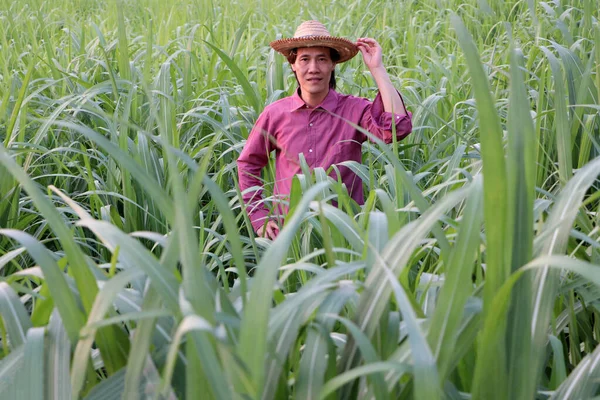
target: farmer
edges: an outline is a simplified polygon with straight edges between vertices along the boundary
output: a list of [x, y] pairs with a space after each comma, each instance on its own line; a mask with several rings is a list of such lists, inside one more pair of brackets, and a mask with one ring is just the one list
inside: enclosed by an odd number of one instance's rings
[[[402, 139], [412, 131], [411, 114], [407, 111], [400, 95], [394, 87], [382, 62], [382, 48], [373, 38], [359, 38], [355, 43], [343, 38], [332, 37], [324, 25], [317, 21], [306, 21], [298, 27], [293, 38], [273, 41], [269, 45], [287, 58], [300, 86], [293, 95], [279, 100], [267, 106], [257, 120], [237, 161], [240, 190], [253, 227], [259, 236], [275, 239], [279, 232], [278, 220], [283, 213], [281, 205], [275, 207], [274, 215], [270, 214], [262, 198], [260, 172], [268, 163], [270, 151], [276, 150], [276, 179], [273, 190], [274, 196], [283, 200], [289, 195], [294, 174], [301, 173], [299, 157], [301, 152], [310, 168], [322, 167], [326, 170], [332, 165], [351, 160], [361, 163], [361, 145], [368, 137], [347, 121], [359, 126], [387, 143], [391, 142], [394, 129], [398, 139]], [[359, 50], [362, 54], [363, 60], [376, 82], [379, 92], [374, 101], [341, 94], [335, 91], [335, 66], [354, 57]], [[352, 198], [359, 204], [364, 203], [362, 181], [348, 167], [339, 166], [340, 178]]]

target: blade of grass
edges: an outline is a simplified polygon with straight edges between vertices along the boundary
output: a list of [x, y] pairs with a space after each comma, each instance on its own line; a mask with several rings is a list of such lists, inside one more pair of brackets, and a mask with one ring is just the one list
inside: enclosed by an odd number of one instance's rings
[[129, 54], [126, 26], [124, 15], [124, 5], [121, 0], [117, 0], [117, 8], [116, 6], [117, 17], [118, 55], [119, 74], [124, 80], [130, 80]]
[[329, 314], [337, 315], [344, 306], [355, 294], [355, 289], [346, 284], [337, 290], [331, 293], [319, 308], [315, 320], [316, 325], [309, 330], [299, 369], [296, 387], [296, 399], [311, 399], [316, 398], [323, 386], [327, 365], [327, 360], [328, 336], [334, 325], [335, 320], [325, 318]]
[[[29, 177], [14, 161], [7, 153], [4, 147], [0, 144], [0, 161], [7, 169], [20, 183], [31, 198], [36, 206], [44, 216], [47, 222], [57, 236], [66, 254], [69, 264], [69, 269], [74, 278], [86, 312], [90, 310], [98, 290], [95, 278], [90, 268], [91, 261], [85, 256], [74, 240], [73, 234], [65, 223], [62, 217], [47, 197], [44, 196], [37, 186]], [[101, 329], [97, 339], [99, 347], [109, 373], [116, 371], [121, 366], [125, 364], [125, 357], [121, 350], [112, 344], [118, 341], [122, 343], [122, 333], [112, 327]]]
[[[481, 157], [483, 162], [484, 186], [484, 215], [487, 250], [486, 284], [484, 291], [484, 308], [491, 304], [491, 300], [510, 272], [506, 259], [505, 253], [510, 246], [505, 246], [506, 234], [506, 205], [507, 181], [500, 121], [495, 107], [487, 75], [484, 71], [476, 48], [472, 38], [461, 19], [456, 15], [452, 15], [451, 21], [466, 59], [473, 87], [478, 114], [481, 149]], [[496, 384], [492, 376], [492, 386]]]
[[[28, 330], [32, 327], [28, 313], [15, 292], [6, 282], [0, 282], [0, 316], [3, 320], [5, 328], [8, 334], [10, 341], [10, 347], [15, 349], [25, 343]], [[3, 343], [3, 345], [8, 347], [8, 343]]]
[[83, 328], [80, 335], [81, 337], [77, 344], [73, 355], [73, 359], [71, 371], [71, 398], [79, 398], [83, 387], [87, 371], [86, 366], [92, 346], [96, 338], [97, 328], [90, 325], [102, 319], [103, 319], [112, 306], [112, 302], [119, 292], [128, 284], [133, 280], [141, 275], [141, 271], [133, 268], [124, 270], [108, 281], [103, 287], [96, 299], [93, 307], [90, 312], [86, 327]]
[[[373, 265], [365, 283], [365, 290], [359, 301], [356, 314], [356, 322], [368, 337], [372, 336], [389, 298], [393, 289], [389, 285], [382, 267], [386, 265], [390, 266], [397, 277], [405, 267], [411, 255], [420, 242], [438, 223], [439, 218], [449, 209], [453, 207], [467, 195], [468, 190], [463, 188], [449, 194], [427, 210], [420, 218], [406, 225], [388, 242], [377, 263]], [[340, 363], [342, 371], [351, 369], [358, 363], [356, 344], [350, 339], [344, 350]]]
[[0, 395], [2, 398], [15, 399], [17, 395], [18, 386], [16, 384], [19, 376], [23, 374], [23, 367], [25, 363], [25, 346], [23, 345], [14, 350], [1, 360], [0, 361]]
[[259, 95], [257, 93], [250, 83], [246, 76], [231, 57], [230, 57], [224, 52], [210, 42], [204, 41], [221, 59], [231, 71], [239, 82], [243, 89], [246, 99], [253, 108], [256, 114], [260, 113], [261, 109], [262, 109]]
[[74, 343], [78, 340], [80, 328], [84, 323], [84, 316], [64, 276], [62, 271], [49, 251], [42, 244], [29, 234], [19, 231], [14, 230], [2, 229], [0, 235], [4, 235], [12, 238], [20, 242], [27, 250], [29, 254], [37, 263], [42, 269], [47, 286], [54, 303], [64, 320], [66, 330], [72, 343]]
[[[22, 85], [17, 98], [5, 132], [6, 136], [4, 139], [4, 146], [9, 148], [14, 139], [15, 133], [13, 132], [15, 128], [19, 114], [22, 109], [23, 102], [28, 89], [30, 80], [35, 67], [35, 63], [31, 62], [21, 84]], [[23, 125], [20, 129], [24, 130], [25, 128]]]
[[567, 108], [567, 102], [565, 88], [565, 83], [562, 70], [559, 61], [550, 50], [543, 46], [541, 48], [549, 62], [554, 80], [554, 102], [555, 108], [554, 112], [555, 116], [556, 142], [558, 154], [559, 175], [561, 183], [565, 185], [572, 175], [572, 156], [571, 151], [572, 147], [571, 138], [569, 127], [569, 118]]
[[482, 219], [482, 180], [476, 177], [471, 186], [471, 190], [463, 214], [456, 241], [445, 269], [446, 273], [444, 283], [440, 291], [435, 310], [431, 320], [431, 325], [429, 330], [428, 339], [437, 360], [440, 377], [440, 385], [444, 382], [450, 372], [457, 338], [456, 333], [460, 325], [468, 297], [473, 293], [472, 274], [471, 266], [480, 245], [480, 235]]
[[48, 328], [47, 344], [45, 354], [45, 364], [46, 368], [45, 379], [45, 399], [54, 400], [71, 400], [70, 366], [71, 346], [68, 336], [58, 311], [56, 309], [52, 314]]
[[296, 209], [293, 216], [288, 220], [275, 241], [263, 256], [259, 264], [254, 278], [249, 300], [244, 311], [241, 323], [238, 350], [246, 367], [252, 374], [252, 379], [255, 393], [249, 393], [250, 396], [257, 397], [259, 389], [263, 384], [265, 366], [264, 361], [267, 350], [266, 335], [267, 324], [273, 288], [276, 278], [276, 271], [286, 254], [310, 201], [327, 187], [327, 183], [321, 183], [314, 186], [306, 192]]
[[30, 328], [27, 333], [27, 340], [25, 344], [24, 355], [25, 356], [22, 372], [17, 376], [17, 380], [15, 383], [17, 387], [17, 398], [23, 399], [42, 400], [45, 398], [45, 381], [44, 377], [45, 371], [44, 364], [45, 328]]
[[[508, 154], [507, 158], [508, 182], [507, 243], [511, 242], [511, 271], [515, 271], [531, 260], [533, 249], [533, 227], [534, 219], [533, 212], [536, 170], [535, 161], [535, 136], [533, 123], [531, 116], [527, 91], [522, 75], [523, 55], [520, 49], [513, 49], [511, 54], [509, 110], [508, 119]], [[531, 293], [532, 289], [531, 275], [525, 274], [513, 290], [513, 299], [509, 313], [507, 330], [509, 355], [508, 360], [510, 366], [508, 370], [509, 390], [509, 398], [529, 398], [535, 396], [538, 375], [529, 363], [534, 357], [532, 353], [540, 350], [531, 347], [531, 328], [529, 324], [532, 311]], [[487, 373], [493, 373], [493, 369], [489, 368]]]

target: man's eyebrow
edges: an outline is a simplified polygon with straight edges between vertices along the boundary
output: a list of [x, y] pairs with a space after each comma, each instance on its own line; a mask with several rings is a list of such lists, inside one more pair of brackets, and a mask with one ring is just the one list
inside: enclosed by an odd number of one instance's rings
[[[323, 53], [317, 53], [312, 56], [316, 57], [325, 57], [329, 55], [325, 52], [321, 52]], [[305, 53], [298, 56], [299, 57], [303, 57], [310, 56], [310, 54]]]

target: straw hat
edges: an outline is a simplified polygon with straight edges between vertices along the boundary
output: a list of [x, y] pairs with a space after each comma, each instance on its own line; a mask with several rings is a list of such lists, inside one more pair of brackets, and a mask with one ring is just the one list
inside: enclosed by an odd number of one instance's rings
[[340, 58], [337, 63], [344, 62], [354, 57], [359, 52], [358, 48], [354, 43], [347, 39], [338, 37], [332, 37], [324, 25], [318, 21], [314, 20], [304, 22], [298, 26], [293, 38], [281, 39], [271, 42], [270, 45], [273, 49], [282, 54], [287, 58], [293, 49], [304, 47], [329, 47], [339, 52]]

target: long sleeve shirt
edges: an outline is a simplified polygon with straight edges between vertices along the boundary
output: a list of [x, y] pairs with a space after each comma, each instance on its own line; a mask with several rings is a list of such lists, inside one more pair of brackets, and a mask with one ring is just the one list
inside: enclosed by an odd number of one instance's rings
[[[369, 138], [346, 121], [351, 122], [367, 130], [375, 136], [389, 144], [392, 140], [393, 124], [398, 139], [402, 139], [412, 131], [412, 114], [400, 115], [384, 112], [382, 100], [379, 93], [373, 102], [363, 98], [339, 94], [331, 88], [321, 104], [314, 108], [308, 107], [297, 92], [293, 95], [277, 101], [267, 106], [257, 120], [237, 161], [239, 184], [250, 220], [255, 230], [264, 224], [269, 215], [269, 211], [262, 198], [261, 170], [267, 165], [271, 151], [276, 151], [275, 169], [276, 175], [273, 190], [275, 198], [289, 195], [294, 174], [302, 173], [298, 154], [302, 153], [310, 169], [320, 167], [327, 169], [332, 165], [351, 160], [361, 162], [362, 155], [361, 144]], [[348, 167], [339, 167], [341, 178], [352, 198], [360, 205], [364, 202], [362, 181]]]

